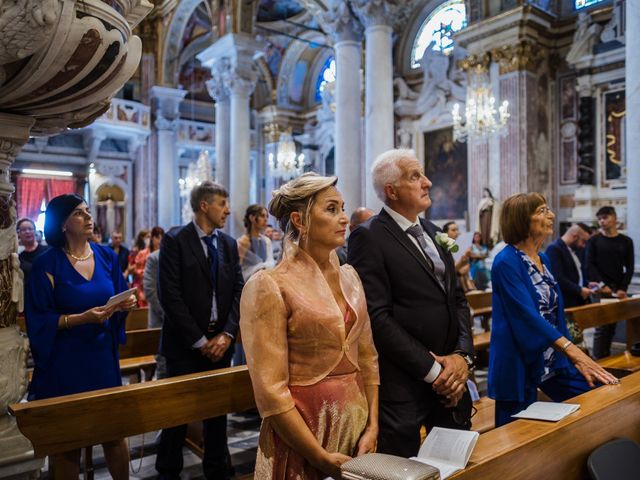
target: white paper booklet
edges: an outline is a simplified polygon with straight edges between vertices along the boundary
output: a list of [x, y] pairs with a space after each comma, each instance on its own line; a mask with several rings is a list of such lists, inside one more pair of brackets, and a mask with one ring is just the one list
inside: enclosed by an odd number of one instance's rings
[[136, 288], [132, 288], [127, 290], [113, 296], [107, 302], [104, 307], [107, 308], [127, 300], [130, 296], [136, 292]]
[[465, 468], [468, 462], [479, 436], [478, 432], [451, 429], [434, 427], [428, 435], [422, 445], [417, 456], [410, 459], [431, 465], [439, 469], [442, 480], [446, 479], [456, 472]]
[[514, 415], [515, 418], [521, 418], [551, 421], [558, 421], [581, 408], [579, 404], [573, 404], [549, 402], [535, 402], [526, 409]]

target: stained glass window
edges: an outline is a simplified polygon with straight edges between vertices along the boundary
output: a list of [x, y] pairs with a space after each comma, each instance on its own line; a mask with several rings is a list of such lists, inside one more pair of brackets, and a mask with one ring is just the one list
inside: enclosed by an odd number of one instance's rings
[[331, 83], [335, 81], [336, 77], [336, 68], [335, 59], [331, 56], [326, 62], [322, 69], [317, 81], [316, 88], [316, 101], [322, 101], [322, 93], [327, 83]]
[[[466, 26], [466, 11], [464, 1], [460, 0], [449, 0], [437, 7], [426, 19], [420, 28], [416, 37], [412, 51], [412, 68], [418, 68], [420, 59], [421, 59], [428, 45], [433, 41], [434, 43], [433, 50], [440, 51], [448, 54], [453, 48], [454, 44], [452, 35]], [[594, 1], [592, 0], [582, 0], [585, 1]]]
[[575, 9], [577, 10], [585, 8], [601, 2], [605, 0], [575, 0]]

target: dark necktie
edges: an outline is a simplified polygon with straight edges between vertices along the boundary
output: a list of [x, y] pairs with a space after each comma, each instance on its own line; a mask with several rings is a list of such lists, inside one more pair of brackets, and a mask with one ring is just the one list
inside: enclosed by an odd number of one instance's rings
[[425, 238], [425, 233], [423, 229], [420, 225], [416, 224], [408, 228], [405, 233], [407, 233], [415, 238], [425, 254], [427, 263], [435, 274], [440, 283], [444, 287], [444, 279], [445, 267], [444, 263], [440, 257], [438, 252], [435, 248], [429, 246]]
[[210, 268], [211, 277], [214, 289], [215, 291], [217, 282], [218, 258], [218, 252], [216, 247], [213, 241], [214, 235], [201, 237], [207, 246], [208, 255], [208, 259]]

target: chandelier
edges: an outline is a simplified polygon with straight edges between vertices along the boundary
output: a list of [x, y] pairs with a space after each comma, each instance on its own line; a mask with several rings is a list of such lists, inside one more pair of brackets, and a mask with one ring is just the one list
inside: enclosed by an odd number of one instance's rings
[[181, 216], [184, 223], [188, 223], [191, 219], [193, 213], [190, 204], [189, 198], [192, 189], [201, 183], [206, 180], [213, 180], [212, 169], [208, 151], [204, 150], [200, 152], [197, 160], [188, 164], [186, 176], [178, 179], [179, 189], [179, 194], [183, 201]]
[[295, 143], [294, 144], [291, 128], [280, 134], [277, 146], [276, 155], [269, 153], [268, 158], [269, 168], [273, 176], [277, 178], [281, 178], [286, 181], [302, 174], [304, 170], [304, 154], [297, 155]]
[[506, 134], [505, 126], [510, 115], [508, 111], [508, 100], [503, 101], [496, 112], [495, 108], [496, 100], [491, 91], [486, 70], [482, 65], [476, 65], [469, 74], [469, 84], [467, 89], [465, 111], [465, 119], [463, 124], [459, 104], [455, 103], [452, 109], [453, 125], [453, 136], [455, 141], [465, 142], [468, 138], [477, 139], [494, 134]]

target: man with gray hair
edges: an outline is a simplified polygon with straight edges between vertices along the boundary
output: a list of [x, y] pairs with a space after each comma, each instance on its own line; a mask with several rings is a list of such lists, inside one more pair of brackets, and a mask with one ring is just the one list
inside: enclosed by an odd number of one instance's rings
[[[236, 241], [221, 231], [229, 214], [228, 194], [224, 187], [210, 181], [206, 181], [192, 189], [190, 201], [194, 216], [193, 221], [184, 226], [172, 229], [164, 235], [161, 245], [159, 262], [158, 291], [161, 306], [164, 312], [160, 352], [166, 359], [166, 370], [169, 377], [229, 367], [233, 350], [232, 346], [238, 331], [240, 294], [244, 285]], [[228, 459], [226, 424], [226, 415], [204, 420], [204, 448], [203, 467], [205, 478], [226, 480], [231, 477]], [[186, 425], [162, 430], [158, 446], [156, 468], [162, 478], [179, 478], [183, 465], [182, 449], [186, 434]]]
[[418, 217], [432, 205], [429, 190], [432, 185], [412, 150], [399, 149], [385, 152], [377, 158], [372, 168], [373, 182], [377, 195], [385, 204], [379, 213], [353, 231], [349, 240], [348, 261], [359, 273], [365, 290], [375, 343], [378, 351], [381, 378], [378, 451], [406, 457], [416, 456], [420, 445], [420, 430], [423, 425], [429, 430], [434, 426], [462, 429], [470, 429], [471, 399], [465, 387], [469, 372], [473, 365], [473, 345], [468, 306], [463, 291], [457, 286], [454, 261], [446, 245], [440, 245], [436, 239], [439, 228], [434, 224]]

